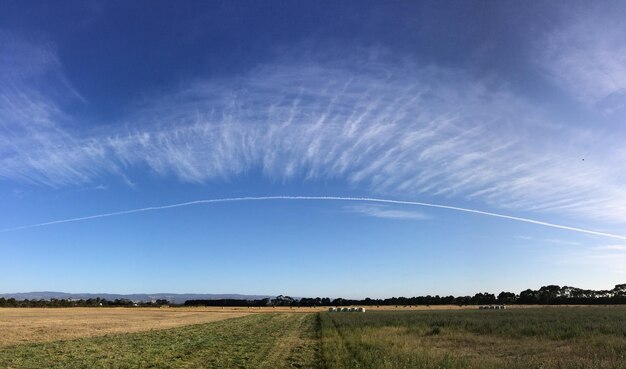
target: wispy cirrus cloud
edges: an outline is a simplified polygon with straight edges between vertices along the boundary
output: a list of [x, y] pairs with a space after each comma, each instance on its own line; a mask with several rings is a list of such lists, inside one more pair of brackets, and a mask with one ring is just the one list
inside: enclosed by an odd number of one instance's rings
[[558, 245], [577, 246], [582, 246], [581, 242], [557, 238], [538, 238], [526, 235], [519, 235], [514, 237], [517, 239], [527, 241], [532, 241], [533, 243], [552, 244]]
[[[294, 180], [342, 179], [353, 186], [373, 193], [418, 195], [433, 194], [449, 198], [461, 197], [503, 208], [542, 211], [554, 211], [613, 220], [623, 219], [625, 204], [620, 198], [626, 192], [621, 183], [624, 175], [615, 165], [619, 155], [606, 162], [581, 162], [578, 147], [592, 139], [609, 151], [617, 146], [611, 139], [547, 122], [531, 104], [496, 88], [472, 81], [462, 74], [435, 68], [401, 68], [388, 75], [377, 69], [353, 72], [330, 65], [278, 65], [261, 67], [235, 81], [201, 81], [185, 90], [149, 105], [130, 120], [143, 126], [127, 135], [110, 138], [109, 143], [115, 155], [131, 165], [144, 165], [160, 175], [174, 175], [184, 181], [201, 182], [233, 177], [258, 168], [268, 177], [285, 181]], [[557, 136], [560, 144], [557, 148], [552, 144]]]
[[344, 211], [370, 217], [390, 219], [407, 220], [425, 220], [430, 218], [429, 216], [421, 212], [409, 210], [403, 210], [395, 208], [391, 208], [386, 206], [358, 205], [360, 206], [345, 206]]
[[49, 45], [36, 44], [16, 38], [9, 34], [0, 32], [0, 177], [9, 180], [56, 187], [88, 182], [107, 168], [111, 169], [111, 163], [105, 155], [104, 148], [98, 142], [98, 137], [91, 137], [84, 139], [69, 131], [67, 127], [76, 123], [62, 108], [62, 103], [71, 100], [82, 100], [81, 96], [72, 88], [63, 75], [60, 62], [53, 47]]
[[[626, 223], [626, 176], [616, 164], [626, 160], [626, 152], [618, 150], [619, 136], [606, 137], [590, 131], [576, 130], [547, 120], [533, 104], [499, 87], [473, 79], [463, 73], [440, 68], [379, 61], [362, 62], [357, 55], [342, 62], [276, 61], [230, 79], [199, 80], [167, 95], [147, 99], [123, 120], [104, 132], [87, 129], [73, 130], [79, 123], [61, 109], [54, 95], [41, 88], [29, 77], [20, 78], [1, 76], [12, 83], [0, 88], [2, 128], [0, 144], [0, 179], [54, 186], [90, 183], [108, 173], [127, 179], [136, 170], [146, 169], [159, 177], [173, 176], [184, 182], [201, 183], [226, 180], [258, 170], [267, 178], [283, 181], [339, 180], [364, 192], [411, 197], [430, 195], [478, 202], [502, 209], [560, 213], [618, 223]], [[611, 156], [609, 160], [580, 162], [579, 146], [591, 139]], [[52, 56], [41, 64], [54, 72], [59, 64]], [[0, 70], [12, 70], [17, 60], [3, 60]]]
[[610, 245], [600, 246], [593, 248], [596, 250], [615, 251], [626, 251], [626, 245], [619, 244], [621, 245]]
[[626, 106], [626, 46], [623, 41], [626, 36], [626, 26], [622, 20], [623, 11], [616, 9], [611, 10], [611, 3], [599, 3], [597, 7], [581, 9], [575, 6], [562, 12], [562, 22], [544, 39], [537, 43], [540, 64], [558, 84], [580, 101], [595, 106], [604, 111], [610, 113]]

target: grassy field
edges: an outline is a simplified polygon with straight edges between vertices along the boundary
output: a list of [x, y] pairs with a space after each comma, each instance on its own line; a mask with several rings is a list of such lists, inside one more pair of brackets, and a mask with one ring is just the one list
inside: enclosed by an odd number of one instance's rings
[[319, 340], [317, 336], [317, 314], [255, 314], [239, 318], [162, 330], [32, 344], [23, 344], [0, 348], [0, 368], [8, 368], [181, 368], [315, 368], [319, 362]]
[[0, 368], [306, 368], [334, 369], [355, 368], [626, 368], [626, 307], [586, 307], [582, 308], [548, 308], [503, 310], [371, 311], [364, 313], [318, 313], [300, 314], [288, 313], [250, 314], [237, 318], [160, 330], [71, 339], [60, 338], [54, 342], [10, 344], [0, 348]]
[[326, 368], [546, 368], [626, 368], [626, 307], [586, 307], [582, 308], [549, 308], [505, 310], [501, 311], [481, 310], [418, 312], [368, 312], [364, 314], [320, 314], [323, 361]]
[[180, 326], [204, 323], [247, 315], [247, 311], [208, 311], [200, 309], [193, 310], [189, 309], [125, 308], [1, 308], [0, 313], [0, 347], [22, 343], [45, 342], [68, 339], [97, 336], [109, 334], [135, 332], [150, 330], [171, 328]]

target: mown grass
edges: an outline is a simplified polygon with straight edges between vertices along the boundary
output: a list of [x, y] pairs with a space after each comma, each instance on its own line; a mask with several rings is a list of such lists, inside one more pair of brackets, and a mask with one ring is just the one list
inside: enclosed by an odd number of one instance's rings
[[321, 313], [322, 356], [325, 367], [334, 369], [353, 368], [464, 368], [626, 368], [626, 307], [590, 307], [586, 308], [569, 308], [527, 309], [496, 311], [467, 310], [461, 311], [401, 312], [368, 312], [364, 314]]
[[544, 308], [497, 311], [467, 310], [427, 311], [368, 311], [364, 313], [257, 314], [210, 323], [160, 330], [40, 343], [14, 345], [0, 348], [0, 368], [273, 368], [316, 368], [335, 369], [358, 368], [511, 368], [518, 369], [541, 368], [626, 368], [626, 307], [588, 307], [584, 308]]
[[75, 307], [71, 308], [0, 308], [0, 347], [24, 343], [47, 342], [125, 333], [138, 332], [154, 329], [165, 329], [189, 325], [207, 323], [247, 315], [248, 311], [208, 311], [201, 309], [185, 309], [133, 308], [90, 308]]
[[317, 316], [313, 314], [259, 314], [217, 322], [156, 331], [60, 341], [40, 344], [24, 344], [0, 348], [0, 368], [171, 368], [316, 368], [319, 363], [319, 345]]

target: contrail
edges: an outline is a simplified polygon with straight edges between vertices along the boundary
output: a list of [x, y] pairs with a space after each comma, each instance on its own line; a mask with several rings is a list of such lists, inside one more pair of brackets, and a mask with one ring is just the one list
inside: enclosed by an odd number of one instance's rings
[[308, 201], [336, 201], [367, 202], [409, 205], [436, 208], [445, 209], [494, 217], [507, 219], [577, 232], [619, 239], [626, 240], [626, 236], [619, 235], [562, 225], [530, 219], [465, 208], [445, 205], [420, 202], [377, 198], [357, 197], [321, 196], [262, 196], [258, 197], [241, 197], [209, 199], [199, 200], [173, 204], [160, 206], [155, 206], [121, 211], [81, 217], [58, 220], [3, 229], [0, 232], [1, 233], [58, 224], [74, 222], [143, 212], [161, 210], [195, 205], [228, 202], [257, 201], [285, 200]]

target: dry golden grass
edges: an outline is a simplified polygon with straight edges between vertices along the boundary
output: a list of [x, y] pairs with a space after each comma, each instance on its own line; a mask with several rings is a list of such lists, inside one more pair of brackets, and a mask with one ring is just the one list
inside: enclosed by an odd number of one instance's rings
[[[135, 332], [176, 327], [216, 321], [249, 314], [268, 313], [307, 313], [327, 311], [328, 307], [249, 307], [177, 307], [173, 308], [0, 308], [0, 347], [23, 343], [46, 342], [84, 337], [100, 336], [109, 334]], [[365, 310], [442, 310], [477, 309], [477, 306], [436, 305], [428, 306], [400, 306], [368, 306]], [[523, 308], [532, 306], [510, 306], [510, 308]]]
[[23, 343], [46, 342], [84, 337], [100, 336], [110, 334], [144, 331], [210, 322], [247, 315], [248, 311], [238, 310], [181, 309], [169, 308], [164, 309], [152, 308], [1, 308], [0, 313], [0, 347]]

